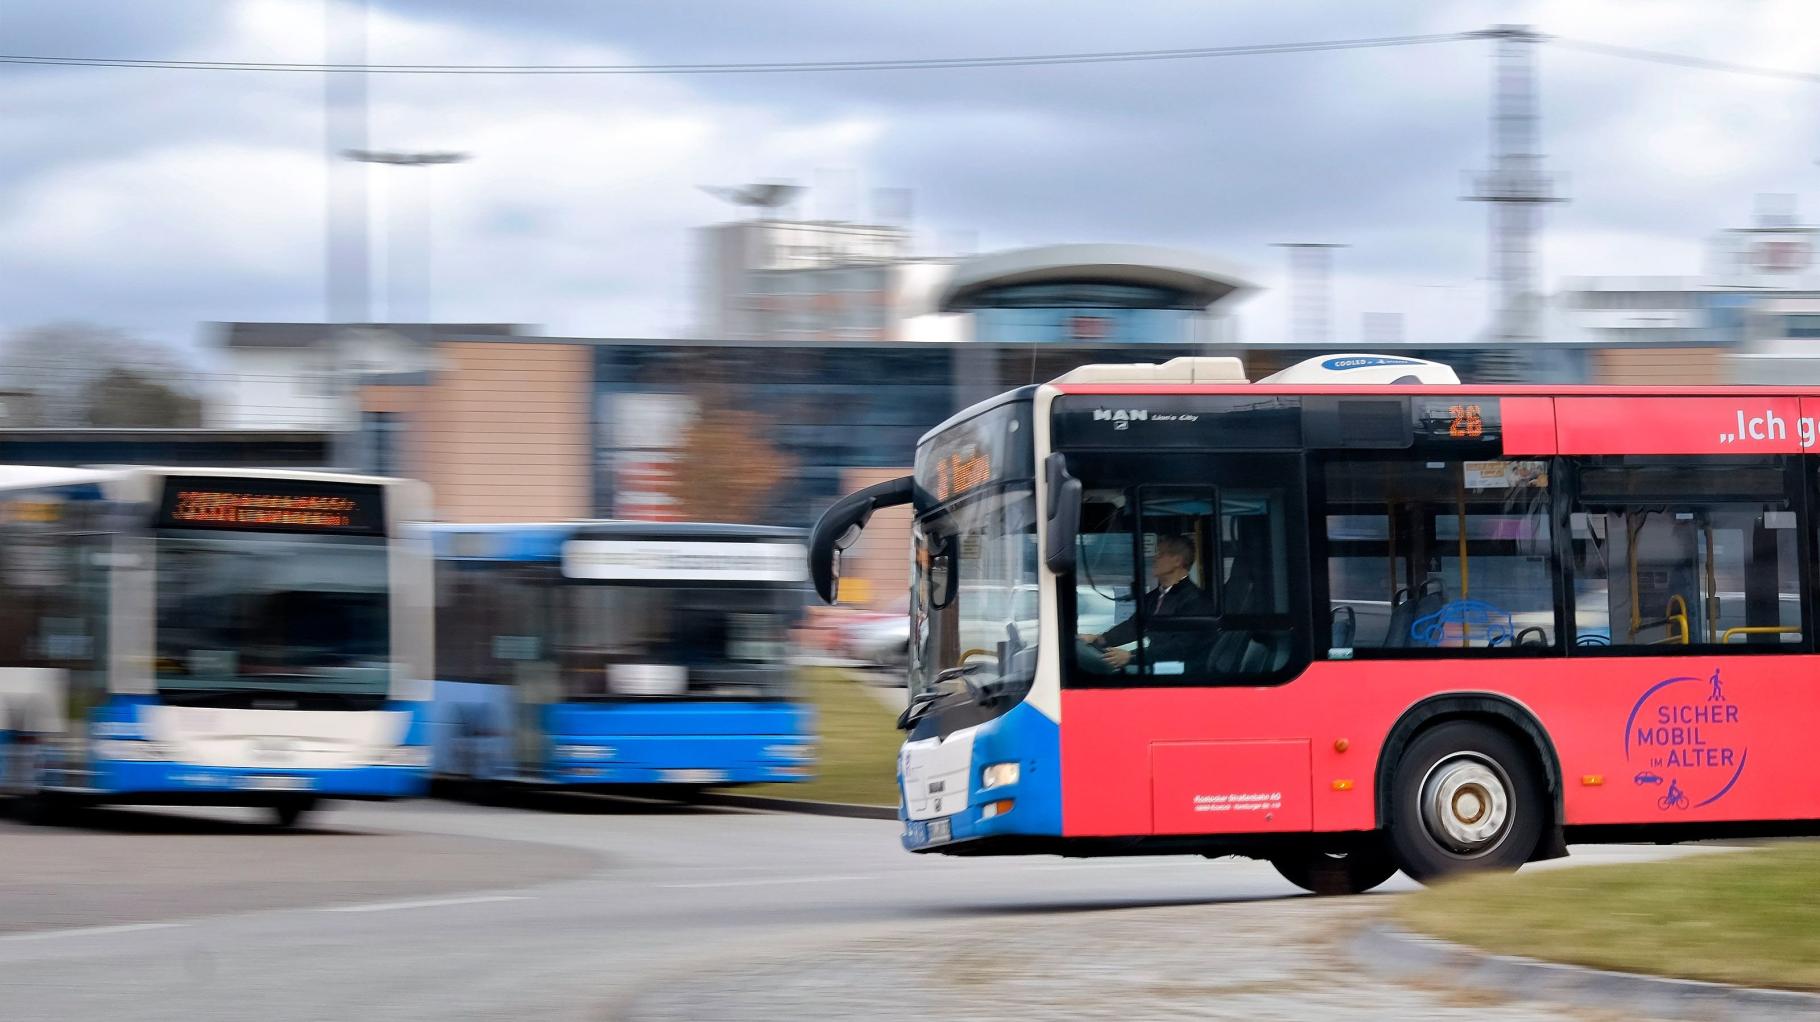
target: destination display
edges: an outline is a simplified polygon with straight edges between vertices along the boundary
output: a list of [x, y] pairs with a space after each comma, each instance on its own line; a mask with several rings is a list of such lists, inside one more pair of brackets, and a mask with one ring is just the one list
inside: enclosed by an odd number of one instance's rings
[[1420, 397], [1411, 399], [1413, 426], [1417, 437], [1422, 439], [1496, 443], [1502, 438], [1501, 404], [1497, 397], [1450, 396], [1434, 398]]
[[170, 477], [166, 482], [155, 524], [158, 528], [270, 531], [374, 535], [384, 534], [383, 488], [376, 486], [344, 483], [216, 477]]
[[915, 473], [917, 487], [939, 504], [998, 482], [1030, 478], [1034, 472], [1028, 423], [1029, 405], [1021, 403], [998, 408], [953, 426], [927, 442], [918, 452]]

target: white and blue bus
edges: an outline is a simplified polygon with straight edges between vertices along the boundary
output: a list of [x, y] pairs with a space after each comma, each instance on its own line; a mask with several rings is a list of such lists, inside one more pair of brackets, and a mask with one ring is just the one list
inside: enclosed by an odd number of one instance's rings
[[800, 532], [759, 526], [600, 521], [557, 524], [427, 526], [436, 553], [438, 626], [433, 772], [439, 780], [636, 789], [682, 798], [706, 787], [805, 780], [813, 774], [813, 713], [800, 700], [787, 637], [805, 602], [806, 574]]
[[0, 785], [29, 816], [42, 818], [69, 804], [220, 804], [268, 808], [289, 826], [324, 797], [378, 799], [418, 795], [427, 784], [429, 666], [433, 643], [432, 568], [426, 545], [401, 537], [401, 523], [427, 515], [427, 488], [411, 481], [299, 471], [129, 468], [100, 470], [0, 466]]

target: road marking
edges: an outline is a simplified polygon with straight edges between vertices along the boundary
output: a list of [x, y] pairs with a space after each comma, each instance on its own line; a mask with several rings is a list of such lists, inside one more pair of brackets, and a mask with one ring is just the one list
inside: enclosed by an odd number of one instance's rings
[[872, 881], [881, 879], [875, 876], [840, 875], [839, 876], [789, 877], [693, 883], [658, 884], [658, 887], [666, 889], [696, 889], [746, 887], [794, 884], [861, 881]]
[[378, 912], [513, 901], [528, 900], [525, 896], [478, 896], [415, 901], [363, 904], [331, 907], [319, 910], [324, 912], [358, 913]]
[[0, 940], [11, 941], [22, 941], [81, 936], [98, 936], [183, 927], [188, 924], [176, 923], [138, 923], [89, 927], [0, 935]]

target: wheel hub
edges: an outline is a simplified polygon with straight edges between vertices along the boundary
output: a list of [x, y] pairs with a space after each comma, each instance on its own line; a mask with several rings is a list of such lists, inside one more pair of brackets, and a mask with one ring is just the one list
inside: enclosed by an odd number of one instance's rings
[[1483, 855], [1501, 842], [1510, 822], [1509, 783], [1497, 767], [1474, 755], [1461, 754], [1445, 759], [1432, 768], [1422, 787], [1422, 815], [1425, 826], [1438, 841], [1456, 853], [1468, 856]]

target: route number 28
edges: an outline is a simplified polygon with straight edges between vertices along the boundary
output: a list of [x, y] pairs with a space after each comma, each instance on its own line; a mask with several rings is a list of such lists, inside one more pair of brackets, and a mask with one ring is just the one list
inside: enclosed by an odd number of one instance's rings
[[1484, 431], [1481, 405], [1476, 404], [1452, 405], [1449, 410], [1452, 420], [1449, 429], [1449, 436], [1455, 438], [1481, 438]]

